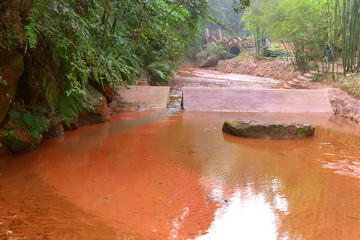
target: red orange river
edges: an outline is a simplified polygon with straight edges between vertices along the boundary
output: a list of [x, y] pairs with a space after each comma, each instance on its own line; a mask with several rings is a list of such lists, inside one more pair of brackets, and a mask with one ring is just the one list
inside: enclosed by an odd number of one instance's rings
[[[144, 112], [140, 113], [121, 113], [115, 116], [110, 123], [83, 127], [76, 131], [66, 133], [65, 138], [45, 141], [36, 152], [25, 154], [0, 157], [0, 239], [137, 239], [141, 240], [156, 239], [238, 240], [307, 239], [325, 240], [334, 239], [355, 240], [360, 238], [360, 128], [354, 123], [328, 115], [315, 115], [216, 113], [181, 113], [169, 115], [163, 112]], [[221, 129], [223, 121], [231, 118], [248, 119], [305, 121], [317, 127], [315, 136], [303, 141], [275, 141], [240, 138], [223, 133]]]

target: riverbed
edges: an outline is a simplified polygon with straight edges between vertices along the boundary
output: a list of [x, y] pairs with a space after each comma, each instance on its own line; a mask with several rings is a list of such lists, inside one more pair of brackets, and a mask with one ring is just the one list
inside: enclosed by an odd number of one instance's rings
[[[168, 111], [125, 112], [114, 115], [109, 123], [82, 127], [76, 131], [66, 132], [65, 138], [45, 141], [36, 152], [25, 154], [0, 157], [0, 239], [134, 239], [138, 240], [157, 239], [235, 240], [315, 239], [319, 240], [338, 239], [360, 239], [360, 128], [353, 122], [328, 114], [227, 113], [183, 112], [174, 101]], [[316, 126], [316, 135], [303, 141], [276, 141], [240, 138], [222, 132], [222, 122], [230, 118], [245, 119], [296, 121], [305, 122]]]

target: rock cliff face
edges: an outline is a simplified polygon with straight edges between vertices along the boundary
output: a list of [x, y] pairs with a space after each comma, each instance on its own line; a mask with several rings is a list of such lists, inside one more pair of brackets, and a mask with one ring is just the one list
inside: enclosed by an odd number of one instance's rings
[[17, 52], [13, 54], [0, 61], [0, 80], [5, 81], [0, 83], [0, 124], [1, 124], [9, 109], [9, 108], [14, 100], [18, 83], [20, 77], [24, 71], [24, 67], [23, 56]]
[[252, 120], [253, 121], [245, 120], [238, 120], [232, 119], [224, 122], [223, 127], [223, 131], [238, 136], [243, 137], [254, 138], [281, 140], [305, 139], [307, 137], [314, 135], [315, 129], [313, 126], [306, 124], [290, 122], [268, 122]]

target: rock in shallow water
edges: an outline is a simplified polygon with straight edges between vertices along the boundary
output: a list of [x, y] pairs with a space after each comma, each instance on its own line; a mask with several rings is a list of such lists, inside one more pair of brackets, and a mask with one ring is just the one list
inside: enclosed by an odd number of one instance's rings
[[307, 124], [291, 122], [269, 122], [254, 120], [238, 120], [232, 119], [224, 122], [222, 130], [233, 135], [244, 137], [253, 138], [271, 139], [282, 140], [303, 139], [309, 136], [314, 135], [316, 129], [312, 126]]

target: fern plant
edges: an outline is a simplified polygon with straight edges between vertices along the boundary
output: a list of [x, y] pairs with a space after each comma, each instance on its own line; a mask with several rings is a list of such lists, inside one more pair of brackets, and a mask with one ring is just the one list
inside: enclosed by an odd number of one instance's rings
[[58, 105], [59, 97], [59, 87], [55, 79], [55, 78], [51, 72], [52, 71], [47, 71], [49, 72], [46, 72], [44, 77], [43, 80], [43, 87], [45, 91], [45, 96], [49, 106], [54, 113]]
[[39, 0], [38, 2], [37, 0], [35, 6], [31, 9], [27, 19], [28, 19], [29, 23], [25, 27], [28, 43], [30, 47], [31, 48], [35, 48], [38, 42], [38, 34], [41, 32], [39, 31], [40, 27], [39, 20], [46, 10], [47, 7], [51, 1], [49, 0], [43, 1], [45, 0]]
[[70, 126], [70, 122], [76, 117], [78, 113], [82, 111], [86, 108], [83, 100], [86, 93], [85, 92], [81, 87], [78, 82], [73, 80], [72, 82], [68, 82], [65, 86], [65, 91], [59, 100], [58, 107], [67, 125]]
[[[94, 82], [104, 91], [105, 87], [115, 88], [132, 84], [134, 77], [142, 72], [147, 72], [156, 81], [170, 81], [174, 70], [184, 54], [184, 50], [188, 42], [195, 39], [198, 28], [197, 23], [207, 5], [207, 0], [177, 1], [119, 0], [108, 1], [98, 0], [37, 0], [27, 14], [28, 23], [25, 27], [29, 49], [28, 54], [37, 59], [31, 67], [33, 71], [29, 71], [29, 79], [41, 78], [41, 91], [27, 95], [40, 95], [26, 103], [31, 103], [46, 100], [49, 107], [52, 111], [60, 110], [64, 118], [68, 122], [84, 108], [84, 100], [87, 94], [86, 87], [90, 82]], [[30, 87], [36, 84], [29, 83]]]
[[168, 63], [160, 62], [153, 62], [155, 63], [151, 63], [148, 67], [149, 72], [151, 73], [152, 77], [155, 82], [161, 80], [168, 82], [170, 81], [170, 79], [174, 77], [174, 75], [171, 67]]
[[[13, 122], [15, 126], [16, 126], [23, 130], [27, 131], [27, 135], [31, 138], [33, 144], [38, 143], [42, 138], [42, 133], [46, 132], [49, 127], [49, 123], [45, 116], [45, 108], [39, 105], [29, 106], [25, 108], [23, 107], [18, 107], [12, 108], [9, 112], [9, 120]], [[7, 135], [16, 138], [16, 136], [13, 136], [15, 131], [11, 130], [6, 132]]]

